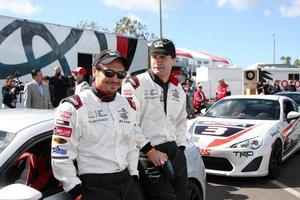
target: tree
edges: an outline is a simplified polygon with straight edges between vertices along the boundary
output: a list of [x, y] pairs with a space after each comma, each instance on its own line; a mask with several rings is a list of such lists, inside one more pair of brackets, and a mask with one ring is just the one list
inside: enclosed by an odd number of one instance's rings
[[279, 59], [283, 61], [283, 64], [287, 64], [290, 65], [291, 63], [291, 57], [290, 56], [284, 57], [286, 56], [283, 56]]
[[113, 32], [116, 34], [126, 35], [127, 36], [145, 39], [151, 39], [155, 38], [155, 35], [153, 33], [151, 34], [148, 33], [145, 25], [136, 20], [133, 20], [126, 16], [122, 18], [117, 22]]
[[110, 32], [109, 29], [99, 26], [98, 26], [97, 22], [91, 21], [80, 21], [80, 22], [77, 26], [78, 28], [85, 29], [96, 30], [101, 31]]
[[297, 59], [294, 61], [294, 65], [299, 68], [300, 68], [300, 59]]

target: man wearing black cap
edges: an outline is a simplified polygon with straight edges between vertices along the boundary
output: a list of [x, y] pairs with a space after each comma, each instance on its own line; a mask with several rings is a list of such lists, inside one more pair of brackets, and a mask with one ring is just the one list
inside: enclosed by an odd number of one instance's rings
[[176, 60], [176, 52], [174, 44], [169, 39], [160, 39], [153, 42], [150, 48], [150, 53], [151, 69], [144, 73], [131, 78], [122, 86], [122, 94], [132, 99], [135, 103], [138, 116], [138, 122], [142, 130], [142, 134], [139, 138], [140, 151], [139, 168], [141, 182], [145, 185], [146, 191], [146, 195], [148, 199], [163, 200], [187, 200], [187, 187], [188, 185], [186, 159], [184, 154], [184, 150], [186, 145], [186, 138], [185, 134], [186, 128], [186, 96], [179, 82], [171, 73], [172, 66]]
[[[63, 100], [56, 111], [55, 120], [55, 125], [52, 143], [52, 164], [55, 177], [62, 182], [65, 191], [69, 193], [74, 199], [95, 200], [95, 199], [108, 200], [116, 199], [129, 200], [140, 200], [139, 190], [136, 183], [138, 175], [137, 166], [139, 153], [136, 142], [136, 133], [138, 130], [136, 124], [136, 117], [133, 104], [125, 98], [117, 93], [121, 85], [122, 81], [125, 77], [129, 68], [126, 59], [119, 54], [119, 52], [112, 50], [105, 50], [100, 53], [94, 61], [92, 71], [95, 80], [91, 90], [85, 90], [76, 95]], [[77, 163], [77, 170], [74, 164], [75, 159]]]

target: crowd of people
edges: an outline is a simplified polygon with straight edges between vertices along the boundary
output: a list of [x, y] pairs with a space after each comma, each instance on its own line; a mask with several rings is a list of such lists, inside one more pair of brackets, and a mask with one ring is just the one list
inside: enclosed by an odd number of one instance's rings
[[2, 88], [2, 93], [3, 99], [2, 103], [1, 108], [16, 108], [16, 104], [19, 97], [21, 103], [23, 101], [25, 108], [44, 109], [50, 109], [55, 108], [60, 104], [61, 100], [75, 93], [76, 94], [85, 89], [91, 88], [85, 78], [87, 74], [86, 69], [82, 67], [79, 67], [72, 71], [75, 77], [66, 77], [62, 75], [62, 71], [60, 66], [56, 66], [54, 69], [54, 75], [50, 77], [46, 75], [44, 76], [43, 72], [39, 69], [34, 69], [31, 71], [32, 81], [28, 83], [26, 83], [24, 87], [21, 82], [15, 77], [13, 75], [9, 75], [6, 79], [4, 84]]
[[[184, 90], [186, 94], [186, 106], [187, 118], [189, 119], [193, 118], [198, 115], [201, 114], [201, 110], [205, 108], [208, 108], [208, 104], [210, 101], [210, 99], [208, 99], [203, 91], [203, 86], [201, 83], [197, 83], [196, 87], [194, 86], [194, 82], [193, 80], [188, 78], [185, 81], [182, 85]], [[216, 91], [216, 95], [215, 100], [217, 101], [227, 96], [231, 95], [231, 92], [228, 84], [226, 83], [225, 82], [223, 78], [218, 79], [218, 85]]]
[[284, 91], [285, 92], [287, 91], [292, 92], [297, 91], [296, 87], [293, 83], [293, 80], [289, 80], [287, 85], [284, 86], [282, 90], [279, 85], [277, 80], [274, 79], [271, 85], [269, 82], [265, 82], [261, 81], [256, 84], [256, 86], [257, 94], [261, 95], [262, 94], [268, 95], [269, 94], [274, 94], [278, 92]]

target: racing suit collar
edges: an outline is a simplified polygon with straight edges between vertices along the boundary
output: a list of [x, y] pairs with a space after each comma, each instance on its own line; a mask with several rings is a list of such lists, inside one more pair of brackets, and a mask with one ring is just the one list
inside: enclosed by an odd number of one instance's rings
[[163, 88], [167, 86], [169, 83], [169, 81], [165, 83], [157, 76], [150, 70], [148, 70], [148, 72], [150, 75], [151, 79], [161, 87]]
[[114, 100], [116, 95], [117, 94], [110, 94], [106, 93], [102, 90], [99, 88], [94, 85], [96, 84], [93, 84], [92, 88], [91, 88], [93, 93], [103, 102], [110, 102]]
[[179, 84], [179, 81], [174, 75], [170, 74], [168, 82], [165, 83], [157, 76], [150, 70], [148, 70], [148, 74], [149, 73], [152, 80], [156, 83], [162, 87], [167, 87], [164, 85], [169, 85], [167, 84], [171, 83], [176, 86]]

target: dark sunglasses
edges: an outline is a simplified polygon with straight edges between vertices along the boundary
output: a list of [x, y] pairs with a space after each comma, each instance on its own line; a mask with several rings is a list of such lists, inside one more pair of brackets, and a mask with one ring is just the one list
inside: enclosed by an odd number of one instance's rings
[[126, 71], [115, 71], [110, 69], [96, 68], [97, 70], [102, 71], [103, 71], [105, 76], [109, 78], [113, 77], [116, 73], [118, 79], [124, 79], [126, 77], [127, 73]]

